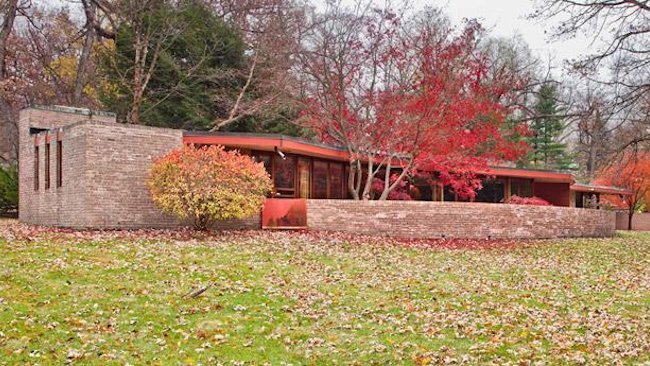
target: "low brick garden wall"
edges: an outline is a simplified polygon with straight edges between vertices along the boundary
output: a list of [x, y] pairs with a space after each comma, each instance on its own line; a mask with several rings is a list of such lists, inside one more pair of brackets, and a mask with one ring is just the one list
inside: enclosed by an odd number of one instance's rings
[[307, 224], [310, 229], [352, 232], [369, 235], [386, 235], [409, 238], [464, 238], [493, 239], [500, 238], [517, 239], [521, 238], [532, 239], [567, 237], [604, 237], [614, 235], [616, 227], [615, 213], [610, 211], [548, 206], [533, 206], [483, 203], [432, 202], [416, 201], [364, 201], [342, 200], [307, 200]]
[[[650, 213], [634, 213], [632, 221], [632, 230], [637, 231], [650, 231]], [[628, 212], [616, 212], [616, 228], [619, 230], [628, 230]]]

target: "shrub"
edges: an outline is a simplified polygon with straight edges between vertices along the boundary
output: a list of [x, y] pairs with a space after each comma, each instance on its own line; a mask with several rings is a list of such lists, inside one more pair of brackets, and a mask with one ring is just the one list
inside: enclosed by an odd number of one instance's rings
[[218, 220], [237, 219], [248, 217], [258, 213], [262, 206], [264, 198], [272, 187], [270, 178], [263, 165], [255, 162], [248, 156], [241, 155], [235, 151], [225, 151], [222, 146], [212, 146], [202, 147], [186, 146], [175, 150], [155, 161], [147, 183], [154, 202], [163, 212], [173, 215], [182, 220], [191, 219], [196, 229], [204, 230]]
[[0, 164], [0, 213], [4, 213], [17, 210], [18, 206], [18, 170], [16, 165], [2, 166]]
[[[387, 195], [387, 200], [411, 200], [413, 199], [411, 195], [413, 189], [408, 185], [407, 181], [403, 180]], [[372, 198], [375, 199], [379, 198], [384, 190], [384, 180], [380, 178], [376, 177], [372, 179], [371, 190]], [[398, 179], [398, 174], [392, 174], [389, 179], [390, 184], [392, 184]]]
[[521, 197], [516, 195], [512, 195], [509, 200], [506, 201], [510, 204], [525, 205], [551, 206], [551, 204], [547, 201], [538, 197]]

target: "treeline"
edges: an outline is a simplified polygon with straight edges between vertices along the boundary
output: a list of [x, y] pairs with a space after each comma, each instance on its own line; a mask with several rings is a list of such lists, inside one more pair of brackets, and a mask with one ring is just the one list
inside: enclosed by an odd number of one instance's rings
[[[351, 3], [329, 2], [319, 7], [295, 0], [96, 0], [37, 2], [25, 0], [6, 0], [1, 3], [2, 21], [0, 29], [0, 152], [4, 162], [16, 161], [17, 112], [28, 104], [56, 104], [116, 111], [120, 122], [197, 130], [224, 130], [272, 132], [311, 137], [316, 133], [300, 120], [315, 100], [323, 106], [331, 96], [318, 83], [331, 77], [346, 49], [327, 48], [362, 33], [368, 14], [394, 14], [396, 20], [381, 32], [408, 33], [410, 27], [458, 34], [464, 27], [452, 24], [441, 9], [416, 9], [397, 4], [376, 4], [363, 0]], [[614, 32], [596, 36], [607, 41], [593, 53], [555, 70], [536, 55], [520, 37], [496, 38], [484, 30], [477, 33], [474, 49], [486, 57], [485, 72], [492, 80], [509, 81], [508, 99], [495, 95], [508, 111], [507, 136], [530, 144], [531, 151], [517, 161], [517, 165], [545, 169], [570, 170], [589, 180], [626, 150], [647, 148], [648, 133], [649, 94], [648, 5], [643, 2], [576, 1], [556, 0], [540, 2], [531, 11], [532, 17], [560, 26], [551, 30], [553, 38], [571, 37], [578, 32], [589, 32], [606, 23]], [[419, 67], [408, 62], [417, 58], [403, 57], [403, 70]], [[326, 26], [348, 24], [346, 29]], [[319, 62], [335, 62], [325, 68]]]

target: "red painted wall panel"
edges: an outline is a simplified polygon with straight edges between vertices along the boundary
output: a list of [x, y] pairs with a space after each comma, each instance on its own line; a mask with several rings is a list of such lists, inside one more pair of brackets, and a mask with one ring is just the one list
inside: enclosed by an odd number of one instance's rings
[[284, 198], [282, 199], [266, 199], [264, 205], [262, 212], [262, 229], [286, 229], [307, 228], [306, 199], [292, 199]]
[[543, 199], [555, 206], [559, 206], [570, 207], [570, 183], [557, 183], [535, 182], [533, 185], [533, 193], [535, 196]]

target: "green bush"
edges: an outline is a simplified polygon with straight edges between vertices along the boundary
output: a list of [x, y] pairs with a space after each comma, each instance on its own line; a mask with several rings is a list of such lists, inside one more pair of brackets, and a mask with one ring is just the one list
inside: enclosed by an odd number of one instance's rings
[[18, 170], [16, 165], [0, 166], [0, 213], [4, 213], [16, 210], [18, 207]]

